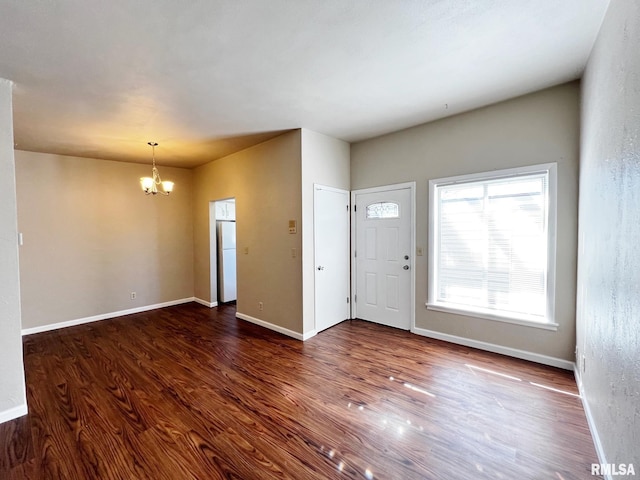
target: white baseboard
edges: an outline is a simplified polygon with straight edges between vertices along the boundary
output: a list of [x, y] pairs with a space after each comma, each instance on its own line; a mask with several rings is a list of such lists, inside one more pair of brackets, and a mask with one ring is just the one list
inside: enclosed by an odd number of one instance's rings
[[194, 301], [199, 304], [203, 305], [210, 308], [216, 307], [218, 306], [218, 302], [209, 302], [205, 300], [201, 299], [197, 297], [194, 297], [193, 301]]
[[483, 350], [491, 352], [531, 361], [567, 370], [574, 370], [574, 363], [570, 361], [522, 350], [512, 348], [462, 337], [429, 330], [415, 327], [411, 331], [416, 334], [423, 336]]
[[23, 329], [21, 332], [23, 336], [38, 333], [84, 324], [107, 319], [133, 314], [165, 307], [188, 303], [196, 300], [194, 297], [180, 299], [171, 301], [124, 310], [88, 317], [51, 324], [35, 327]]
[[263, 327], [277, 332], [296, 339], [303, 341], [314, 335], [316, 331], [310, 332], [305, 335], [271, 323], [239, 312], [237, 312], [235, 317]]
[[0, 424], [28, 414], [28, 409], [26, 403], [23, 404], [4, 411], [0, 412]]
[[[584, 392], [582, 380], [578, 367], [574, 364], [574, 376], [578, 387], [581, 400], [589, 428], [594, 444], [594, 445], [598, 458], [600, 464], [606, 464], [608, 463], [605, 456], [604, 451], [596, 426], [595, 422], [591, 413], [590, 407]], [[606, 480], [612, 480], [611, 475], [605, 475]]]
[[302, 340], [305, 341], [315, 336], [318, 332], [314, 329], [302, 335]]

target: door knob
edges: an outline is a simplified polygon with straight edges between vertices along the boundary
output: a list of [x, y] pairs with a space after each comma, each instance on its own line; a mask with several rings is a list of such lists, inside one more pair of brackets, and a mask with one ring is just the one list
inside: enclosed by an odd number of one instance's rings
[[320, 271], [324, 270], [324, 267], [323, 266], [319, 266], [318, 265], [317, 270]]
[[408, 254], [407, 256], [406, 254], [404, 257], [405, 260], [408, 260], [409, 258]]
[[404, 265], [403, 268], [405, 270], [409, 270], [410, 266], [409, 268], [409, 265]]

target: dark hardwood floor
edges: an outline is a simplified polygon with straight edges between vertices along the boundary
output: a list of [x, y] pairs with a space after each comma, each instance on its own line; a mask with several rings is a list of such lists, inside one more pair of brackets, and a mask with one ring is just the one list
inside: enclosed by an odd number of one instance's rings
[[597, 460], [572, 373], [429, 339], [362, 321], [344, 322], [303, 343], [236, 319], [234, 305], [210, 309], [193, 303], [24, 337], [29, 415], [0, 425], [0, 479], [271, 479], [519, 479], [591, 479], [591, 463]]

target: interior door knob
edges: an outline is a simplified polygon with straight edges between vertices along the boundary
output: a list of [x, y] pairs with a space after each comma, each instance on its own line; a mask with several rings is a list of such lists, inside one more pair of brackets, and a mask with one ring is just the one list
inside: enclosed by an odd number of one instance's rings
[[410, 266], [409, 268], [409, 265], [404, 265], [403, 268], [405, 270], [409, 270]]
[[320, 271], [324, 270], [324, 267], [323, 266], [319, 266], [318, 265], [317, 270]]

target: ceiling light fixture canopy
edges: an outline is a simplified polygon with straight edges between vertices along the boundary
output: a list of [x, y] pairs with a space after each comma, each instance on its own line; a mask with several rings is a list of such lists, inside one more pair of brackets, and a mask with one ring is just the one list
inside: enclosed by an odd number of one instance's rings
[[[147, 142], [152, 148], [152, 158], [153, 164], [152, 173], [152, 177], [144, 177], [140, 178], [140, 183], [143, 190], [146, 195], [152, 194], [153, 195], [160, 193], [164, 195], [169, 195], [173, 190], [174, 182], [168, 181], [162, 181], [155, 163], [155, 148], [159, 144], [155, 142]], [[162, 185], [163, 192], [158, 190], [158, 185]]]

